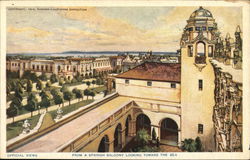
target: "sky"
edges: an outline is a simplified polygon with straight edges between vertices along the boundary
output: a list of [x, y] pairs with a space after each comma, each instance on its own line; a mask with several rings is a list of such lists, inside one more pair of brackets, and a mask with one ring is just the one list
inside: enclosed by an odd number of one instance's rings
[[[52, 8], [46, 7], [42, 10], [36, 7], [22, 8], [22, 10], [10, 9], [7, 10], [7, 53], [55, 53], [67, 51], [146, 51], [151, 50], [155, 52], [159, 51], [166, 52], [173, 52], [180, 48], [179, 43], [184, 28], [192, 12], [200, 7], [194, 7], [88, 7]], [[227, 32], [233, 37], [237, 25], [242, 26], [242, 11], [240, 7], [203, 7], [210, 11], [218, 24], [218, 27], [224, 38]]]

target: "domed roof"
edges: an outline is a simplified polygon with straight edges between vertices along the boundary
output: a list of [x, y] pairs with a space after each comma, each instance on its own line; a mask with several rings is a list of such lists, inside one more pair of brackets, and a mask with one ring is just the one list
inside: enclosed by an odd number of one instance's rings
[[207, 10], [201, 7], [195, 11], [191, 14], [190, 18], [213, 18], [213, 17], [210, 11]]

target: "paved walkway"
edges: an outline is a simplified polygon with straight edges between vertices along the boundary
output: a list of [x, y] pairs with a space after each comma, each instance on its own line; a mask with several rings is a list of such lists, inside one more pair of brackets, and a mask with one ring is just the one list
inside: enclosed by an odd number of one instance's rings
[[[29, 143], [22, 146], [13, 151], [14, 152], [55, 152], [61, 147], [71, 141], [75, 138], [79, 136], [83, 135], [86, 133], [95, 126], [116, 112], [121, 108], [127, 103], [132, 100], [129, 99], [131, 98], [119, 96], [100, 106], [92, 110], [73, 120], [54, 130], [34, 140]], [[85, 106], [83, 109], [89, 106]]]
[[160, 145], [160, 152], [183, 152], [179, 147], [167, 145]]

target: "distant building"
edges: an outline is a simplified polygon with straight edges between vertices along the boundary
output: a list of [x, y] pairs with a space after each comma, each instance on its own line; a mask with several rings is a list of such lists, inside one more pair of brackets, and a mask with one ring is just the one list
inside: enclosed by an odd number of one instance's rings
[[6, 63], [8, 72], [9, 71], [19, 72], [20, 76], [22, 76], [25, 70], [26, 71], [30, 71], [37, 74], [38, 75], [42, 75], [40, 74], [44, 73], [48, 76], [52, 75], [53, 73], [59, 76], [60, 77], [65, 77], [69, 79], [71, 79], [78, 73], [82, 76], [91, 76], [101, 74], [107, 72], [105, 73], [109, 73], [112, 71], [116, 68], [121, 68], [122, 61], [123, 57], [117, 56], [119, 57], [110, 57], [88, 58], [71, 58], [65, 59], [43, 60], [39, 59], [25, 60], [17, 60], [19, 59], [11, 60], [7, 60]]

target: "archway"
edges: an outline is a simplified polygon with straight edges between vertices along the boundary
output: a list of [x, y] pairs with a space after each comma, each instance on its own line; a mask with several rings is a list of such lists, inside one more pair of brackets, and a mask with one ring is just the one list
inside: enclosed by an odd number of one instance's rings
[[177, 145], [178, 143], [178, 126], [175, 121], [169, 118], [166, 118], [162, 120], [160, 126], [161, 126], [160, 131], [160, 137], [161, 143], [172, 145]]
[[109, 152], [109, 139], [107, 135], [105, 135], [101, 140], [98, 148], [98, 152]]
[[151, 122], [148, 116], [144, 114], [141, 114], [137, 116], [136, 121], [136, 134], [139, 130], [143, 129], [147, 130], [148, 133], [151, 137]]
[[200, 42], [197, 43], [197, 55], [198, 57], [202, 57], [206, 56], [205, 53], [205, 43], [200, 41]]
[[131, 139], [129, 136], [129, 132], [131, 131], [130, 124], [132, 119], [130, 114], [129, 116], [128, 114], [128, 116], [125, 123], [126, 129], [125, 128], [125, 133], [126, 143], [128, 143]]
[[114, 137], [114, 151], [116, 152], [121, 150], [122, 148], [122, 127], [120, 123], [119, 123], [116, 128], [115, 130]]

